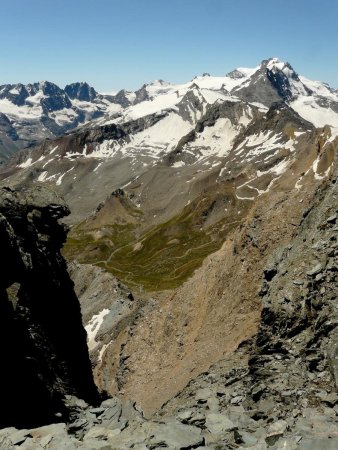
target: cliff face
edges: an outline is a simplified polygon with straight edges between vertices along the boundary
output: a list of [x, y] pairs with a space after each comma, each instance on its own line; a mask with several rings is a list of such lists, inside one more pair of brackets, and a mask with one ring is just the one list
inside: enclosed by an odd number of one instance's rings
[[37, 186], [30, 190], [18, 193], [8, 188], [0, 188], [0, 240], [1, 244], [0, 263], [0, 341], [2, 360], [2, 368], [0, 372], [0, 391], [1, 399], [0, 426], [33, 426], [67, 419], [67, 413], [63, 405], [62, 397], [67, 394], [75, 395], [93, 404], [98, 401], [98, 394], [93, 381], [86, 342], [86, 334], [82, 325], [80, 307], [60, 251], [66, 237], [66, 231], [63, 225], [58, 223], [58, 219], [70, 213], [63, 201], [45, 187]]

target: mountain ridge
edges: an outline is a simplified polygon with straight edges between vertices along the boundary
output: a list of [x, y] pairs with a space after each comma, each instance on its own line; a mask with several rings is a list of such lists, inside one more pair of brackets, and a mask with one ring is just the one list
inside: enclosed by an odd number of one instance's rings
[[[0, 111], [11, 128], [0, 122], [0, 149], [3, 155], [2, 162], [12, 154], [11, 148], [21, 148], [33, 145], [46, 138], [51, 138], [59, 136], [96, 119], [100, 125], [112, 121], [136, 118], [146, 114], [174, 107], [187, 108], [186, 112], [189, 116], [189, 95], [192, 102], [200, 101], [210, 103], [229, 99], [240, 101], [258, 102], [260, 107], [270, 107], [274, 101], [287, 101], [299, 112], [311, 117], [321, 115], [323, 108], [331, 108], [338, 117], [338, 97], [336, 92], [325, 83], [319, 82], [311, 82], [303, 77], [299, 77], [289, 63], [285, 63], [276, 58], [269, 58], [253, 69], [239, 68], [222, 77], [215, 77], [205, 74], [196, 77], [188, 83], [173, 84], [160, 80], [145, 84], [135, 91], [121, 90], [114, 95], [99, 93], [85, 82], [77, 82], [66, 85], [64, 89], [49, 81], [45, 81], [24, 85], [20, 83], [0, 85]], [[306, 98], [313, 97], [310, 107], [306, 102], [296, 101], [300, 98]], [[334, 125], [338, 127], [338, 119], [334, 118]], [[315, 126], [322, 126], [326, 124], [317, 122]], [[310, 109], [317, 108], [317, 113]]]

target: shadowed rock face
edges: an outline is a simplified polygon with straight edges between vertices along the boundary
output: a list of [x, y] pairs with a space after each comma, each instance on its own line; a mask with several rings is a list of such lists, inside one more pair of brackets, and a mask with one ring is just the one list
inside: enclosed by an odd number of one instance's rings
[[1, 403], [0, 426], [17, 426], [21, 427], [34, 426], [67, 419], [67, 414], [62, 401], [64, 395], [71, 394], [80, 397], [93, 404], [98, 401], [98, 394], [93, 381], [86, 343], [86, 333], [82, 326], [80, 308], [64, 260], [60, 254], [60, 249], [66, 237], [66, 229], [58, 223], [58, 219], [68, 214], [69, 210], [65, 203], [52, 192], [45, 188], [38, 186], [26, 192], [15, 192], [8, 188], [0, 189], [0, 240], [1, 244], [0, 263], [0, 341], [2, 360], [0, 375]]

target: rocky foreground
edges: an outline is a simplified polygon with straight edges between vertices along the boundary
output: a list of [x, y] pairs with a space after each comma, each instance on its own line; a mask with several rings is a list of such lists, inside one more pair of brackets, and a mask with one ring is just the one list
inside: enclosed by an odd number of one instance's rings
[[[0, 431], [0, 449], [7, 449], [123, 449], [187, 449], [192, 448], [272, 450], [310, 450], [338, 448], [338, 337], [337, 282], [338, 262], [337, 237], [338, 233], [337, 168], [328, 181], [318, 189], [312, 207], [306, 211], [296, 236], [291, 245], [277, 249], [262, 274], [261, 298], [263, 306], [258, 334], [254, 339], [242, 343], [238, 350], [189, 383], [184, 390], [164, 405], [155, 415], [148, 419], [130, 403], [114, 398], [107, 399], [98, 406], [77, 398], [87, 390], [68, 393], [63, 384], [64, 403], [68, 418], [65, 422], [36, 428], [17, 426], [14, 421]], [[9, 218], [9, 211], [6, 219], [2, 219], [1, 233], [5, 228], [7, 241], [13, 238], [8, 223], [15, 224], [20, 232], [19, 221]], [[27, 412], [21, 399], [12, 393], [13, 402], [10, 411]], [[15, 194], [11, 191], [2, 190], [3, 205], [14, 204]], [[2, 273], [10, 273], [11, 264], [2, 263]], [[52, 216], [55, 208], [49, 207], [41, 211]], [[41, 212], [40, 204], [35, 200], [33, 209]], [[45, 234], [41, 230], [38, 234], [40, 244]], [[17, 370], [20, 362], [12, 352]], [[1, 214], [11, 209], [2, 205]], [[43, 361], [36, 359], [35, 364], [39, 368]], [[48, 291], [46, 298], [53, 297], [53, 291]], [[25, 206], [25, 212], [32, 212], [32, 208]], [[31, 406], [35, 394], [31, 389]], [[40, 223], [36, 212], [35, 224]], [[21, 293], [18, 304], [24, 300]], [[26, 280], [20, 278], [23, 287]]]

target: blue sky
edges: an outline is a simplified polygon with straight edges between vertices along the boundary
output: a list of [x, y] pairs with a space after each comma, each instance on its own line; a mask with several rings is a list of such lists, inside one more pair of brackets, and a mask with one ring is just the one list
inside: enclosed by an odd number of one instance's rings
[[120, 0], [0, 0], [0, 83], [30, 82], [42, 80], [52, 81], [61, 86], [74, 81], [87, 81], [98, 90], [103, 92], [122, 88], [135, 89], [146, 82], [161, 78], [174, 82], [184, 82], [205, 71], [215, 75], [223, 75], [237, 66], [254, 67], [263, 59], [273, 55], [290, 62], [299, 73], [313, 79], [325, 81], [338, 89], [338, 1], [332, 0]]

